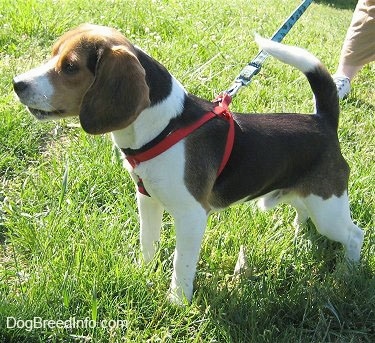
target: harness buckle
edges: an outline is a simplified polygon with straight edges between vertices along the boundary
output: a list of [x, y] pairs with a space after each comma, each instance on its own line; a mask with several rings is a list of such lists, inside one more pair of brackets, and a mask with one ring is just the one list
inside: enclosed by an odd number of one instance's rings
[[[223, 111], [223, 109], [227, 111], [232, 100], [232, 96], [227, 92], [221, 92], [213, 101], [214, 103], [218, 103], [218, 107], [217, 105], [214, 109], [214, 113], [217, 114], [221, 114]], [[217, 109], [219, 113], [215, 113]]]

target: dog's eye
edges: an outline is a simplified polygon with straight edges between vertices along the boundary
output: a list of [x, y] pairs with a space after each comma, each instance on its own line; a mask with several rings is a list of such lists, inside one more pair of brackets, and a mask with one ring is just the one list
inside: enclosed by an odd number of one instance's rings
[[77, 65], [70, 61], [66, 61], [62, 66], [62, 72], [66, 74], [71, 75], [77, 73], [79, 69], [78, 65]]

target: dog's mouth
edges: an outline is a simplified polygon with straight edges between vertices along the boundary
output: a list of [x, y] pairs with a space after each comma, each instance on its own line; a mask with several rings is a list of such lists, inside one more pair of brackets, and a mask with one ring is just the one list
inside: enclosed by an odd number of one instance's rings
[[28, 108], [28, 109], [32, 115], [33, 114], [38, 120], [43, 120], [54, 119], [59, 117], [65, 113], [65, 111], [64, 110], [46, 111], [29, 107]]

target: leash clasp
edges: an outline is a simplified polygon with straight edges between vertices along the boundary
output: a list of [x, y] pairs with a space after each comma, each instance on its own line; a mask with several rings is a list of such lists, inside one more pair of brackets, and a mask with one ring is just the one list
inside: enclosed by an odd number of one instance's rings
[[231, 86], [229, 89], [225, 91], [228, 95], [232, 97], [235, 96], [243, 85], [242, 81], [239, 80], [239, 81], [236, 80]]
[[266, 53], [262, 51], [262, 55], [258, 55], [258, 59], [256, 59], [245, 66], [241, 72], [237, 77], [232, 85], [229, 89], [225, 91], [229, 96], [234, 97], [243, 86], [248, 86], [254, 76], [258, 74], [261, 70], [262, 62], [266, 57]]

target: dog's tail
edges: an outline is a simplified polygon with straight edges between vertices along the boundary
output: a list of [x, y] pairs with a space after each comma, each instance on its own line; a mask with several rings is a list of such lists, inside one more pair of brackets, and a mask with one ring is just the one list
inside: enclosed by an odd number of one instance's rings
[[304, 49], [275, 42], [261, 37], [257, 35], [255, 39], [259, 46], [265, 51], [271, 55], [285, 63], [292, 65], [304, 73], [308, 80], [314, 94], [316, 113], [327, 121], [332, 126], [337, 130], [339, 117], [339, 104], [336, 86], [330, 74], [321, 62], [313, 55]]

